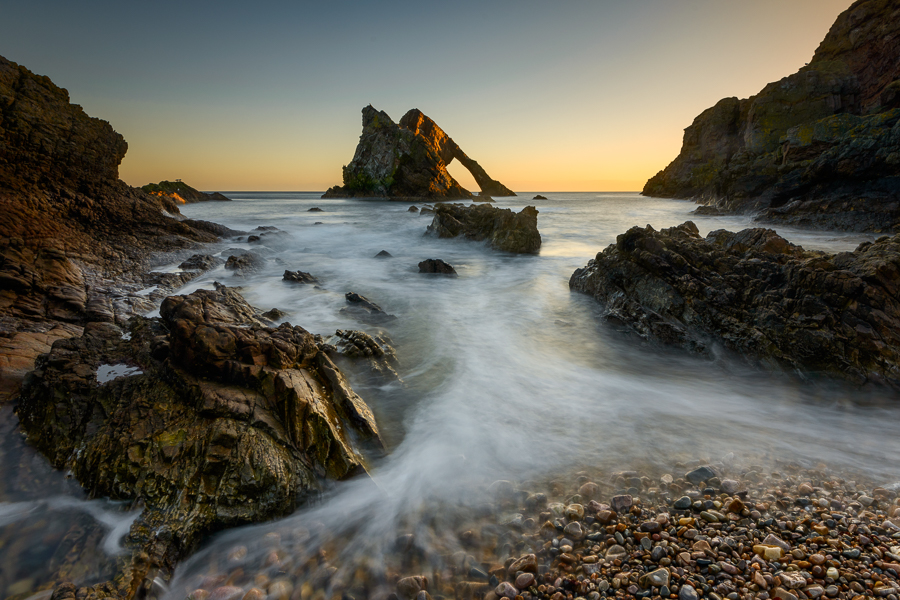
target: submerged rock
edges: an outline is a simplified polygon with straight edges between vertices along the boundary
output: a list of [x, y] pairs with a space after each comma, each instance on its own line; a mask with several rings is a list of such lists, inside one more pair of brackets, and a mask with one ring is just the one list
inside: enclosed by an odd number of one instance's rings
[[532, 206], [526, 206], [518, 214], [509, 209], [502, 209], [487, 205], [440, 204], [436, 207], [433, 220], [427, 231], [443, 238], [464, 236], [468, 239], [476, 241], [486, 240], [489, 246], [497, 250], [518, 253], [537, 253], [541, 245], [541, 237], [537, 227], [537, 209]]
[[719, 343], [754, 360], [788, 369], [822, 373], [861, 383], [873, 381], [900, 387], [900, 235], [862, 244], [855, 251], [829, 255], [804, 251], [767, 229], [750, 229], [735, 233], [718, 229], [702, 239], [691, 221], [657, 232], [650, 227], [630, 229], [570, 278], [570, 289], [588, 293], [607, 306], [608, 317], [623, 322], [643, 337], [706, 353], [710, 342]]
[[341, 309], [340, 313], [347, 315], [362, 322], [372, 324], [381, 324], [390, 321], [395, 320], [396, 316], [387, 313], [378, 305], [367, 298], [353, 292], [349, 292], [345, 294], [345, 299], [350, 305]]
[[370, 373], [384, 378], [402, 381], [396, 370], [399, 364], [396, 352], [389, 337], [383, 333], [373, 335], [357, 330], [336, 330], [335, 334], [324, 339], [320, 347], [324, 351], [328, 352], [332, 358], [342, 357], [350, 359], [357, 363], [364, 361]]
[[[189, 295], [166, 298], [156, 319], [133, 318], [128, 337], [115, 324], [91, 323], [80, 337], [60, 341], [41, 361], [23, 390], [17, 412], [31, 443], [50, 459], [56, 468], [70, 470], [91, 495], [139, 502], [144, 509], [125, 541], [137, 553], [115, 581], [116, 594], [125, 598], [142, 595], [157, 575], [165, 577], [204, 534], [223, 527], [259, 521], [290, 512], [301, 499], [324, 488], [327, 481], [365, 473], [364, 451], [381, 451], [378, 429], [366, 403], [354, 393], [319, 341], [304, 329], [284, 324], [276, 328], [264, 327], [253, 309], [233, 290], [218, 285], [216, 291], [200, 290]], [[94, 373], [108, 363], [135, 366], [134, 374], [99, 383]]]
[[499, 182], [490, 178], [483, 168], [465, 154], [454, 141], [429, 118], [416, 109], [410, 110], [397, 125], [384, 111], [378, 111], [370, 105], [363, 109], [363, 129], [353, 160], [343, 168], [343, 185], [332, 187], [322, 197], [360, 197], [425, 198], [436, 200], [471, 199], [473, 194], [466, 190], [449, 174], [446, 168], [454, 158], [459, 160], [472, 175], [484, 193], [500, 196], [514, 196], [515, 194]]
[[256, 252], [244, 252], [237, 255], [230, 255], [225, 264], [225, 269], [233, 271], [236, 276], [243, 276], [259, 270], [265, 265], [266, 259]]
[[306, 284], [317, 284], [319, 283], [318, 279], [313, 276], [309, 273], [301, 271], [293, 271], [285, 270], [283, 276], [284, 281]]
[[900, 78], [900, 20], [895, 4], [878, 0], [859, 0], [838, 17], [809, 64], [796, 73], [770, 84], [750, 99], [726, 98], [699, 115], [685, 131], [681, 153], [662, 171], [649, 180], [642, 191], [646, 195], [695, 199], [727, 211], [758, 212], [760, 220], [843, 230], [900, 231]]
[[222, 259], [205, 254], [194, 254], [179, 265], [179, 268], [186, 271], [208, 271], [224, 263]]
[[453, 266], [440, 259], [428, 259], [418, 263], [419, 273], [440, 274], [455, 276], [457, 276], [457, 273]]
[[374, 258], [384, 259], [387, 258], [393, 258], [393, 255], [388, 252], [389, 251], [383, 250], [375, 254]]

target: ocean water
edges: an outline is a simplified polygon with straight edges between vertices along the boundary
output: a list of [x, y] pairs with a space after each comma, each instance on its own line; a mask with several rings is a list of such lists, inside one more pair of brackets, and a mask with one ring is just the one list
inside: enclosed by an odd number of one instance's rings
[[[370, 200], [323, 200], [318, 193], [232, 193], [233, 202], [186, 205], [182, 214], [244, 230], [271, 225], [282, 231], [254, 243], [223, 243], [209, 249], [225, 258], [236, 248], [257, 250], [267, 257], [265, 269], [243, 279], [221, 267], [190, 283], [182, 292], [211, 287], [214, 281], [239, 286], [250, 303], [264, 310], [276, 307], [287, 313], [283, 320], [327, 336], [339, 328], [386, 332], [397, 351], [403, 383], [378, 381], [350, 371], [352, 385], [371, 406], [390, 452], [372, 465], [371, 478], [340, 483], [323, 501], [276, 522], [236, 529], [216, 536], [178, 569], [167, 597], [179, 600], [223, 565], [240, 565], [245, 574], [271, 566], [271, 540], [279, 538], [280, 554], [300, 563], [337, 538], [345, 569], [379, 560], [400, 535], [413, 530], [423, 548], [453, 548], [454, 526], [435, 518], [435, 514], [478, 509], [493, 480], [538, 481], [580, 473], [636, 469], [670, 471], [686, 464], [709, 462], [766, 466], [789, 462], [863, 474], [885, 486], [900, 481], [900, 408], [886, 395], [859, 391], [849, 386], [764, 371], [722, 351], [709, 359], [648, 345], [605, 324], [599, 304], [568, 289], [568, 277], [629, 227], [649, 224], [658, 229], [693, 220], [703, 234], [718, 228], [737, 230], [754, 225], [746, 217], [692, 217], [692, 203], [643, 197], [632, 193], [543, 193], [549, 200], [531, 201], [532, 193], [498, 201], [495, 205], [516, 210], [535, 203], [543, 244], [539, 256], [512, 256], [463, 239], [443, 240], [424, 235], [431, 217], [408, 212], [410, 204]], [[872, 236], [778, 229], [779, 234], [808, 249], [849, 251]], [[339, 314], [349, 290], [365, 296], [399, 318], [376, 329]], [[456, 267], [458, 279], [418, 274], [417, 262], [439, 257]], [[284, 269], [308, 271], [321, 281], [320, 287], [282, 282]], [[0, 532], [17, 518], [16, 506], [0, 503]], [[394, 258], [373, 258], [384, 249]], [[107, 529], [119, 531], [109, 517]]]

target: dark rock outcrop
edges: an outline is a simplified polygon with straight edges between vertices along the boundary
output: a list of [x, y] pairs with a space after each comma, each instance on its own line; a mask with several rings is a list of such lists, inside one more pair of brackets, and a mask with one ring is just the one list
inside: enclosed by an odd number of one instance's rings
[[547, 198], [545, 196], [538, 194], [534, 196], [533, 200], [547, 200]]
[[796, 73], [769, 85], [750, 99], [727, 98], [701, 114], [685, 132], [681, 153], [667, 168], [646, 182], [644, 195], [695, 199], [729, 211], [758, 212], [760, 220], [804, 226], [849, 230], [900, 231], [900, 101], [897, 94], [900, 84], [900, 8], [888, 0], [859, 0], [839, 16], [809, 64]]
[[255, 252], [245, 252], [235, 255], [230, 255], [225, 263], [225, 269], [233, 271], [235, 276], [245, 276], [257, 271], [264, 267], [266, 260], [263, 256]]
[[169, 198], [180, 204], [186, 204], [209, 201], [230, 201], [231, 199], [218, 192], [202, 192], [180, 181], [172, 182], [165, 180], [153, 185], [153, 183], [142, 186], [141, 189], [151, 195]]
[[[363, 452], [382, 450], [376, 422], [363, 400], [353, 392], [328, 354], [336, 349], [300, 327], [283, 324], [275, 329], [263, 326], [255, 311], [233, 290], [218, 286], [215, 291], [201, 290], [187, 296], [173, 296], [163, 301], [160, 318], [135, 317], [129, 324], [129, 337], [114, 323], [91, 323], [80, 337], [57, 342], [25, 384], [17, 410], [28, 439], [60, 469], [70, 470], [91, 495], [131, 501], [144, 509], [125, 541], [134, 553], [112, 584], [112, 597], [143, 597], [156, 575], [168, 576], [177, 561], [193, 548], [204, 534], [228, 526], [257, 521], [288, 513], [306, 496], [323, 490], [329, 480], [343, 479], [367, 471]], [[119, 366], [119, 374], [111, 373], [111, 366]]]
[[194, 254], [179, 265], [179, 268], [186, 271], [207, 271], [225, 263], [222, 259], [210, 255], [202, 254]]
[[396, 319], [396, 316], [385, 312], [380, 306], [365, 297], [353, 292], [349, 292], [345, 294], [345, 299], [350, 305], [341, 309], [340, 313], [351, 317], [362, 322], [375, 325], [382, 324]]
[[0, 403], [14, 392], [39, 351], [47, 351], [53, 339], [79, 334], [84, 324], [95, 319], [125, 321], [132, 313], [147, 309], [140, 298], [128, 297], [128, 291], [139, 290], [145, 273], [160, 253], [185, 252], [203, 242], [215, 241], [220, 234], [191, 221], [179, 220], [177, 202], [129, 187], [118, 179], [118, 167], [128, 147], [124, 139], [105, 121], [87, 116], [81, 107], [70, 103], [68, 93], [44, 78], [0, 56], [0, 264]]
[[435, 207], [433, 221], [426, 231], [443, 238], [450, 238], [462, 236], [475, 241], [486, 241], [490, 247], [498, 250], [517, 253], [538, 253], [541, 245], [541, 237], [537, 227], [537, 209], [529, 205], [517, 214], [509, 209], [502, 209], [487, 205], [442, 204]]
[[337, 361], [341, 358], [348, 359], [355, 363], [364, 363], [370, 374], [381, 379], [393, 380], [403, 382], [396, 370], [399, 366], [399, 361], [390, 339], [383, 332], [373, 335], [357, 330], [337, 330], [334, 335], [325, 339], [319, 347]]
[[438, 274], [456, 276], [458, 275], [453, 266], [440, 259], [427, 259], [418, 263], [419, 273]]
[[484, 193], [499, 196], [515, 196], [513, 192], [497, 181], [490, 178], [481, 166], [465, 154], [454, 141], [429, 118], [416, 109], [410, 110], [397, 125], [384, 111], [378, 111], [370, 105], [363, 109], [363, 131], [353, 159], [349, 165], [343, 167], [343, 185], [331, 188], [322, 196], [326, 198], [345, 197], [386, 197], [394, 199], [417, 199], [440, 200], [469, 199], [474, 197], [449, 174], [446, 167], [453, 159], [457, 159], [469, 170]]
[[374, 257], [380, 259], [393, 258], [393, 255], [389, 253], [389, 252], [385, 250], [381, 250], [381, 251], [377, 253]]
[[900, 234], [862, 245], [855, 251], [830, 255], [802, 250], [768, 229], [750, 229], [735, 233], [718, 229], [702, 239], [691, 221], [662, 231], [636, 227], [617, 237], [617, 241], [572, 275], [569, 288], [589, 294], [607, 306], [608, 318], [623, 322], [643, 337], [705, 353], [715, 342], [760, 362], [790, 370], [820, 373], [860, 383], [875, 381], [900, 389]]
[[294, 271], [284, 270], [283, 279], [285, 281], [304, 284], [318, 284], [319, 282], [316, 278], [309, 273], [301, 271]]

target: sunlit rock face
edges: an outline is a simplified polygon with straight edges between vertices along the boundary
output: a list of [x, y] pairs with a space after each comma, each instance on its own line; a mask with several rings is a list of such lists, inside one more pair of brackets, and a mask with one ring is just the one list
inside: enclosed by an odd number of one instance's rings
[[448, 135], [433, 121], [417, 109], [410, 110], [397, 125], [384, 111], [378, 111], [370, 105], [363, 109], [363, 131], [353, 159], [343, 170], [343, 185], [332, 187], [322, 197], [380, 197], [439, 200], [469, 199], [474, 197], [450, 175], [446, 167], [455, 157], [471, 172], [484, 194], [495, 196], [511, 196], [516, 195], [499, 182], [491, 178], [478, 163], [470, 159]]
[[606, 306], [608, 319], [624, 324], [644, 338], [706, 354], [719, 345], [772, 367], [836, 377], [862, 384], [872, 382], [900, 388], [900, 235], [861, 245], [857, 250], [833, 255], [807, 251], [784, 240], [771, 229], [756, 228], [734, 233], [718, 229], [701, 238], [694, 223], [689, 222], [656, 232], [651, 226], [631, 228], [570, 278], [570, 288], [591, 295]]
[[0, 266], [0, 403], [12, 395], [39, 353], [47, 351], [52, 340], [79, 334], [86, 321], [126, 319], [128, 310], [119, 294], [108, 295], [109, 287], [139, 281], [156, 251], [177, 251], [217, 239], [217, 234], [171, 217], [179, 212], [175, 201], [167, 197], [154, 197], [120, 182], [117, 169], [128, 147], [124, 139], [105, 121], [88, 116], [80, 106], [70, 103], [67, 90], [0, 56]]
[[299, 499], [322, 490], [328, 481], [366, 473], [365, 451], [381, 453], [382, 445], [374, 418], [366, 403], [351, 389], [332, 359], [342, 352], [299, 326], [266, 327], [260, 314], [232, 289], [218, 286], [216, 290], [200, 290], [188, 296], [171, 296], [162, 303], [160, 318], [130, 320], [127, 335], [113, 323], [90, 323], [82, 336], [57, 342], [24, 385], [17, 411], [30, 442], [58, 468], [70, 471], [91, 495], [133, 501], [145, 509], [130, 532], [125, 544], [136, 552], [115, 581], [116, 597], [141, 596], [155, 576], [169, 574], [177, 561], [206, 533], [223, 527], [258, 521], [292, 511]]
[[885, 0], [859, 0], [839, 16], [809, 64], [796, 73], [766, 86], [759, 94], [747, 99], [727, 98], [699, 115], [685, 132], [681, 153], [668, 167], [649, 180], [642, 191], [646, 195], [695, 199], [731, 211], [759, 211], [765, 221], [847, 230], [900, 231], [900, 44], [900, 10], [895, 3]]
[[169, 198], [180, 204], [186, 204], [209, 201], [230, 201], [230, 198], [218, 192], [206, 193], [196, 189], [179, 180], [174, 182], [165, 180], [155, 184], [148, 184], [141, 187], [142, 190], [154, 196], [165, 197]]

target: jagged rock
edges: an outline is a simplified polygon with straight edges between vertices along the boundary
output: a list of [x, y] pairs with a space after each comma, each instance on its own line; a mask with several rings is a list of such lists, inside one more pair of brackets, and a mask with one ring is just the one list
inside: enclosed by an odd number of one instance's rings
[[372, 335], [356, 330], [337, 330], [334, 335], [326, 338], [320, 348], [329, 353], [332, 358], [342, 357], [351, 359], [355, 361], [364, 360], [370, 373], [379, 377], [402, 381], [396, 370], [399, 364], [396, 352], [389, 337], [383, 333]]
[[318, 284], [319, 282], [316, 278], [309, 273], [299, 271], [293, 271], [285, 270], [283, 277], [284, 281], [294, 282], [304, 284]]
[[363, 131], [353, 159], [343, 170], [343, 186], [336, 186], [328, 190], [322, 197], [379, 197], [445, 200], [474, 198], [448, 172], [446, 167], [454, 158], [460, 161], [474, 177], [484, 193], [499, 196], [511, 196], [516, 195], [496, 180], [491, 179], [480, 165], [471, 159], [429, 118], [416, 109], [410, 110], [397, 125], [384, 111], [378, 111], [370, 105], [363, 109]]
[[273, 308], [261, 314], [261, 318], [271, 322], [276, 322], [280, 320], [285, 317], [287, 313], [277, 308]]
[[379, 306], [365, 297], [353, 292], [349, 292], [345, 294], [345, 299], [350, 305], [341, 309], [340, 313], [351, 317], [365, 323], [374, 324], [381, 324], [396, 319], [396, 316], [387, 313]]
[[264, 266], [266, 261], [264, 257], [255, 252], [244, 252], [237, 255], [230, 255], [225, 264], [225, 269], [234, 271], [235, 276], [243, 276], [259, 270]]
[[382, 250], [373, 257], [382, 259], [389, 258], [393, 258], [393, 254], [392, 256], [388, 251], [384, 250]]
[[[218, 285], [216, 290], [200, 290], [190, 295], [169, 297], [162, 305], [159, 318], [134, 317], [129, 326], [130, 339], [124, 339], [120, 328], [110, 323], [89, 323], [81, 337], [58, 341], [24, 386], [17, 412], [30, 441], [60, 469], [70, 470], [91, 495], [140, 502], [144, 509], [125, 541], [134, 556], [111, 585], [110, 594], [121, 598], [143, 597], [144, 589], [157, 576], [167, 577], [177, 561], [207, 533], [223, 527], [267, 519], [290, 512], [305, 495], [318, 493], [329, 481], [365, 472], [364, 451], [380, 451], [381, 444], [375, 420], [365, 403], [350, 388], [328, 354], [305, 329], [284, 324], [276, 328], [262, 327], [255, 311], [234, 291]], [[98, 382], [98, 369], [113, 363], [137, 368], [131, 375]]]
[[547, 198], [539, 194], [538, 194], [534, 196], [533, 200], [547, 200]]
[[419, 209], [415, 206], [411, 206], [408, 208], [408, 212], [415, 213], [419, 211]]
[[458, 275], [453, 266], [440, 259], [427, 259], [419, 263], [418, 262], [419, 273], [440, 274], [455, 276]]
[[181, 220], [176, 203], [169, 198], [154, 197], [118, 181], [118, 167], [128, 147], [123, 138], [105, 121], [87, 116], [81, 107], [70, 103], [68, 93], [45, 78], [0, 56], [0, 235], [0, 343], [0, 403], [15, 391], [34, 354], [35, 347], [25, 334], [61, 336], [74, 335], [89, 319], [124, 320], [132, 307], [124, 299], [123, 286], [139, 283], [156, 252], [183, 252], [203, 242], [214, 242], [218, 235], [190, 220]]
[[475, 241], [486, 240], [491, 247], [498, 250], [519, 253], [537, 253], [541, 245], [541, 238], [537, 226], [538, 209], [529, 205], [517, 214], [509, 209], [502, 209], [487, 205], [471, 205], [467, 207], [459, 204], [443, 204], [436, 207], [432, 224], [428, 227], [427, 232], [443, 238], [462, 236]]
[[856, 251], [830, 255], [805, 251], [766, 229], [749, 229], [736, 233], [718, 229], [702, 239], [691, 221], [662, 231], [636, 227], [617, 237], [617, 241], [572, 275], [569, 288], [589, 294], [607, 306], [608, 317], [625, 323], [643, 337], [705, 353], [713, 341], [760, 362], [785, 369], [821, 373], [861, 383], [872, 381], [900, 387], [900, 235], [861, 245]]
[[900, 115], [895, 92], [900, 83], [900, 45], [894, 43], [900, 34], [900, 8], [882, 0], [858, 0], [838, 18], [808, 65], [794, 74], [769, 85], [750, 99], [726, 98], [698, 116], [685, 131], [682, 152], [667, 168], [646, 182], [644, 195], [695, 199], [728, 211], [760, 212], [760, 220], [798, 225], [846, 230], [900, 231]]
[[142, 190], [152, 195], [170, 198], [180, 204], [185, 204], [209, 201], [230, 201], [231, 199], [218, 192], [202, 192], [180, 181], [172, 182], [164, 180], [156, 184], [148, 184], [141, 187]]
[[208, 271], [224, 263], [223, 259], [206, 254], [194, 254], [179, 265], [180, 269], [188, 271]]

